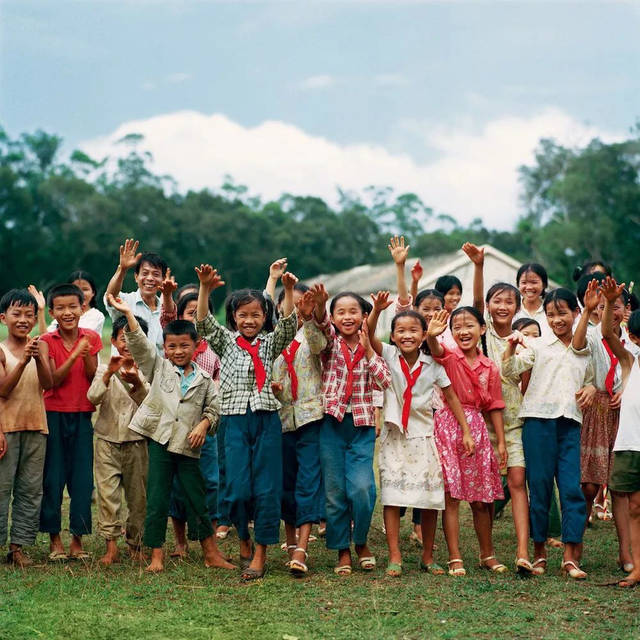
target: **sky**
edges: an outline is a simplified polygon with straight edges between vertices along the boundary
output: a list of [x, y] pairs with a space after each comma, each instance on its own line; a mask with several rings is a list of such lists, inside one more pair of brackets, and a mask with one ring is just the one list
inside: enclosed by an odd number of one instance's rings
[[478, 217], [490, 228], [510, 229], [522, 212], [517, 167], [532, 163], [539, 138], [552, 137], [566, 146], [582, 146], [596, 136], [608, 142], [624, 138], [640, 116], [640, 4], [632, 2], [401, 2], [326, 2], [303, 0], [293, 2], [99, 1], [0, 1], [0, 124], [13, 136], [38, 129], [63, 136], [65, 153], [79, 147], [95, 158], [114, 157], [129, 150], [117, 141], [130, 132], [145, 135], [140, 148], [152, 152], [154, 171], [175, 176], [180, 189], [220, 187], [226, 174], [267, 200], [288, 193], [320, 196], [335, 203], [338, 188], [359, 192], [371, 184], [417, 193], [437, 214], [448, 214], [465, 224]]

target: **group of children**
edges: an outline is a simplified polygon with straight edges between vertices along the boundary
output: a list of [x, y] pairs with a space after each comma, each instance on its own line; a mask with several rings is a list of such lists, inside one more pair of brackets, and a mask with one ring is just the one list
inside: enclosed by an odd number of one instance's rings
[[[175, 538], [174, 558], [187, 555], [189, 538], [200, 542], [206, 567], [238, 568], [216, 545], [234, 526], [239, 540], [239, 565], [243, 581], [263, 578], [267, 567], [267, 547], [279, 543], [281, 519], [285, 524], [287, 567], [294, 576], [306, 575], [312, 525], [320, 522], [328, 548], [337, 551], [335, 574], [346, 577], [353, 571], [352, 544], [360, 570], [374, 571], [377, 561], [367, 541], [376, 499], [374, 457], [377, 435], [380, 496], [389, 551], [386, 575], [401, 576], [400, 519], [411, 506], [422, 551], [420, 570], [436, 575], [465, 576], [459, 537], [459, 502], [469, 502], [479, 546], [479, 566], [497, 574], [508, 571], [496, 554], [491, 537], [498, 504], [511, 497], [515, 535], [515, 570], [526, 575], [543, 575], [547, 569], [547, 545], [557, 486], [562, 514], [563, 573], [574, 580], [587, 578], [581, 566], [583, 534], [602, 490], [611, 491], [624, 588], [640, 582], [640, 375], [639, 371], [640, 311], [630, 312], [630, 293], [601, 262], [586, 264], [575, 293], [562, 287], [547, 292], [547, 273], [539, 263], [522, 264], [515, 283], [493, 283], [484, 294], [484, 250], [468, 243], [462, 247], [474, 266], [473, 306], [460, 306], [462, 283], [452, 275], [440, 278], [433, 289], [417, 290], [422, 271], [416, 262], [408, 290], [405, 273], [409, 247], [397, 236], [388, 245], [397, 270], [397, 298], [382, 290], [367, 300], [352, 292], [327, 292], [322, 284], [304, 286], [287, 268], [286, 258], [272, 263], [265, 291], [242, 289], [227, 297], [225, 325], [212, 314], [211, 293], [226, 283], [209, 263], [195, 267], [198, 283], [179, 288], [164, 260], [155, 253], [138, 253], [138, 243], [128, 238], [120, 248], [119, 264], [105, 291], [104, 304], [112, 320], [111, 358], [99, 363], [104, 317], [96, 306], [96, 284], [87, 272], [74, 272], [66, 283], [51, 287], [46, 298], [34, 287], [11, 290], [0, 299], [0, 317], [9, 334], [0, 347], [0, 541], [5, 542], [11, 504], [11, 530], [8, 561], [23, 568], [32, 562], [22, 548], [33, 544], [38, 530], [50, 534], [50, 561], [89, 558], [81, 539], [91, 532], [91, 501], [95, 483], [99, 532], [107, 544], [100, 562], [107, 566], [119, 560], [118, 539], [124, 536], [132, 558], [146, 563], [145, 547], [151, 550], [147, 571], [163, 571], [167, 521], [170, 516]], [[440, 511], [448, 552], [446, 570], [434, 559], [434, 540]], [[377, 337], [378, 317], [395, 304], [388, 344]], [[61, 509], [65, 486], [69, 497], [69, 551], [61, 540]], [[121, 291], [127, 271], [133, 268], [138, 289], [130, 294]], [[45, 305], [54, 322], [45, 326]]]

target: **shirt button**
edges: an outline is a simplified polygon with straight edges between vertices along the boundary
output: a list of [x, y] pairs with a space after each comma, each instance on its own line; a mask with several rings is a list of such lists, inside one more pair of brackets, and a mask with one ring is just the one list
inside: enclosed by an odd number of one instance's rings
[[179, 420], [179, 418], [176, 418], [175, 421], [178, 422]]

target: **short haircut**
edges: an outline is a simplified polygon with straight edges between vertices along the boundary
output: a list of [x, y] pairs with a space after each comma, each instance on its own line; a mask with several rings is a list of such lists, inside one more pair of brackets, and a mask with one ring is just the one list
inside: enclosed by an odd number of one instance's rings
[[631, 311], [634, 311], [640, 308], [640, 302], [635, 294], [636, 293], [629, 293], [629, 300], [628, 304], [630, 305]]
[[29, 291], [25, 289], [16, 289], [14, 288], [5, 293], [0, 300], [0, 313], [6, 313], [9, 307], [13, 305], [22, 307], [23, 306], [34, 306], [34, 312], [37, 313], [38, 307], [37, 301]]
[[71, 273], [67, 279], [67, 283], [72, 283], [77, 280], [85, 280], [90, 286], [92, 290], [94, 295], [90, 302], [90, 307], [95, 308], [97, 305], [97, 289], [94, 278], [88, 271], [78, 270]]
[[[419, 322], [423, 331], [427, 331], [427, 324], [425, 318], [419, 313], [413, 310], [406, 310], [396, 314], [391, 321], [391, 334], [393, 334], [398, 319], [407, 318], [412, 318]], [[430, 351], [426, 339], [422, 344], [420, 348], [425, 355], [430, 355]], [[390, 343], [395, 344], [391, 336]]]
[[516, 286], [518, 286], [523, 275], [529, 272], [536, 274], [542, 280], [543, 288], [541, 293], [541, 297], [544, 298], [548, 284], [548, 275], [546, 269], [538, 263], [523, 263], [518, 270], [516, 278]]
[[599, 283], [605, 280], [606, 274], [599, 272], [593, 272], [595, 273], [587, 274], [583, 275], [578, 281], [576, 287], [576, 294], [580, 304], [584, 306], [584, 297], [589, 283], [593, 280], [595, 280]]
[[521, 305], [521, 295], [519, 290], [514, 286], [508, 283], [503, 282], [499, 282], [491, 286], [487, 292], [485, 300], [487, 304], [496, 295], [500, 293], [509, 292], [513, 293], [516, 303], [516, 312], [520, 309]]
[[605, 275], [611, 276], [612, 272], [611, 267], [602, 261], [596, 260], [591, 261], [587, 261], [581, 266], [576, 267], [572, 275], [574, 281], [577, 282], [582, 276], [594, 273], [596, 267], [601, 267], [604, 271]]
[[439, 300], [444, 308], [444, 297], [442, 293], [436, 289], [424, 289], [417, 293], [414, 303], [414, 307], [416, 308], [420, 307], [422, 301], [426, 299], [433, 298]]
[[334, 309], [338, 301], [344, 298], [353, 298], [357, 302], [360, 307], [363, 314], [369, 314], [372, 309], [372, 305], [361, 296], [359, 294], [349, 291], [339, 293], [331, 300], [330, 307], [330, 314], [333, 315]]
[[261, 291], [254, 289], [242, 289], [232, 293], [227, 299], [225, 303], [226, 319], [226, 323], [229, 329], [236, 331], [237, 327], [235, 322], [234, 315], [239, 308], [252, 302], [257, 301], [265, 315], [265, 321], [262, 330], [269, 332], [273, 331], [273, 306], [268, 304], [267, 300]]
[[[114, 322], [113, 320], [111, 337], [115, 340], [121, 330], [128, 326], [128, 321], [125, 315], [119, 315]], [[148, 325], [146, 321], [139, 316], [135, 316], [136, 319], [140, 327], [145, 335], [148, 335]]]
[[163, 340], [166, 341], [169, 335], [188, 335], [190, 339], [197, 343], [199, 339], [195, 326], [192, 322], [184, 320], [174, 320], [166, 325], [163, 330]]
[[529, 326], [536, 326], [538, 329], [538, 331], [541, 335], [542, 331], [540, 325], [536, 320], [532, 318], [523, 317], [515, 320], [512, 324], [512, 331], [521, 331]]
[[566, 288], [560, 287], [547, 293], [544, 299], [543, 305], [545, 313], [549, 304], [553, 303], [557, 305], [559, 301], [564, 301], [571, 311], [577, 311], [579, 307], [577, 298], [573, 292]]
[[135, 266], [135, 273], [138, 274], [141, 268], [143, 263], [147, 263], [156, 268], [160, 269], [163, 277], [166, 275], [167, 270], [168, 266], [166, 262], [162, 257], [155, 253], [150, 252], [146, 252], [141, 255]]
[[176, 294], [176, 300], [179, 301], [185, 294], [193, 292], [198, 293], [199, 289], [199, 283], [188, 283], [183, 285], [177, 289]]
[[[198, 293], [185, 293], [182, 297], [178, 299], [177, 306], [177, 318], [181, 319], [184, 313], [186, 308], [189, 303], [198, 300]], [[210, 297], [208, 300], [208, 306], [209, 312], [213, 313], [213, 307]]]
[[84, 295], [80, 288], [75, 285], [68, 283], [61, 284], [55, 285], [48, 291], [47, 300], [48, 308], [52, 310], [55, 298], [66, 296], [76, 296], [78, 299], [81, 306], [84, 302]]
[[[455, 309], [451, 314], [449, 320], [449, 326], [452, 330], [454, 318], [463, 313], [467, 313], [473, 316], [480, 326], [481, 327], [486, 327], [486, 322], [483, 316], [475, 307], [469, 306], [463, 306]], [[482, 351], [485, 356], [487, 356], [486, 334], [481, 334], [481, 341]]]
[[[294, 286], [294, 291], [297, 291], [303, 294], [310, 289], [306, 284], [298, 282]], [[281, 304], [284, 298], [285, 294], [285, 290], [283, 287], [278, 296], [277, 301], [277, 305]]]
[[636, 309], [636, 310], [632, 312], [629, 318], [627, 325], [627, 329], [629, 333], [637, 338], [640, 338], [640, 310]]
[[447, 294], [455, 285], [457, 287], [462, 295], [463, 288], [460, 279], [453, 275], [444, 275], [437, 279], [434, 286], [436, 290], [440, 292], [443, 296]]

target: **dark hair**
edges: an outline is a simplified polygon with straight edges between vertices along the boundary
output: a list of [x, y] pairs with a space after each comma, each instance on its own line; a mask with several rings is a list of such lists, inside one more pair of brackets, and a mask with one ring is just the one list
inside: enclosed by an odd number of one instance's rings
[[548, 277], [546, 269], [541, 265], [537, 263], [526, 263], [521, 265], [517, 272], [516, 281], [516, 286], [519, 286], [520, 280], [523, 275], [529, 272], [531, 272], [539, 276], [542, 281], [543, 289], [541, 293], [541, 297], [544, 298], [548, 284]]
[[146, 252], [141, 255], [135, 266], [135, 273], [138, 274], [141, 268], [142, 264], [146, 262], [152, 266], [161, 270], [163, 278], [165, 277], [167, 270], [168, 266], [166, 262], [162, 257], [155, 253], [150, 252]]
[[522, 317], [515, 320], [512, 325], [512, 331], [521, 331], [529, 326], [536, 326], [541, 336], [542, 332], [539, 322], [532, 318]]
[[444, 297], [442, 293], [436, 289], [425, 289], [417, 293], [414, 303], [414, 307], [417, 309], [419, 307], [423, 300], [430, 298], [434, 298], [439, 300], [444, 308]]
[[629, 301], [628, 303], [630, 306], [631, 311], [634, 311], [640, 308], [640, 302], [637, 297], [634, 293], [630, 293], [629, 296]]
[[[417, 320], [420, 324], [423, 331], [427, 331], [427, 324], [425, 318], [417, 312], [413, 310], [408, 310], [397, 313], [393, 318], [391, 322], [391, 337], [393, 333], [398, 319], [405, 318], [412, 318]], [[430, 355], [430, 351], [426, 340], [421, 344], [420, 348], [425, 355]], [[391, 344], [395, 344], [392, 337], [390, 339]]]
[[596, 272], [594, 268], [599, 266], [603, 267], [605, 275], [611, 276], [612, 272], [611, 267], [602, 261], [596, 260], [586, 262], [581, 266], [575, 268], [572, 276], [574, 281], [576, 282], [582, 278], [583, 276], [592, 274]]
[[516, 303], [516, 312], [520, 309], [521, 305], [521, 296], [520, 292], [518, 288], [508, 283], [503, 282], [499, 282], [491, 286], [487, 292], [485, 300], [488, 305], [491, 298], [499, 293], [506, 292], [512, 292], [514, 295]]
[[561, 287], [547, 293], [544, 299], [543, 306], [545, 313], [549, 304], [553, 303], [557, 305], [559, 301], [564, 301], [572, 312], [579, 309], [578, 301], [574, 293], [568, 289]]
[[[125, 315], [120, 315], [113, 321], [111, 337], [115, 340], [116, 339], [120, 331], [124, 329], [128, 325], [128, 321]], [[148, 323], [142, 318], [136, 315], [135, 317], [140, 327], [145, 335], [148, 335]]]
[[[475, 307], [467, 306], [463, 306], [455, 309], [450, 315], [449, 324], [450, 329], [452, 329], [453, 321], [456, 316], [462, 313], [468, 313], [474, 317], [481, 327], [486, 327], [486, 322], [483, 316]], [[481, 338], [482, 353], [486, 356], [488, 355], [486, 341], [486, 335], [482, 333]]]
[[[294, 291], [297, 291], [303, 294], [310, 288], [305, 284], [299, 282], [294, 285]], [[284, 298], [285, 293], [285, 289], [283, 287], [278, 296], [277, 302], [278, 307], [282, 302]]]
[[606, 277], [606, 274], [596, 272], [592, 274], [586, 274], [581, 277], [577, 283], [576, 288], [576, 294], [580, 304], [584, 306], [584, 297], [589, 283], [593, 280], [595, 280], [599, 283], [603, 281]]
[[372, 305], [361, 296], [356, 293], [349, 291], [339, 293], [331, 300], [330, 307], [330, 313], [332, 316], [336, 304], [340, 299], [348, 297], [355, 299], [360, 307], [363, 314], [369, 314], [372, 309]]
[[192, 322], [184, 320], [174, 320], [166, 325], [163, 330], [163, 339], [165, 342], [169, 335], [188, 335], [196, 344], [199, 340], [199, 338], [195, 326]]
[[225, 302], [226, 320], [227, 327], [235, 331], [237, 330], [234, 315], [238, 308], [254, 301], [259, 303], [265, 315], [265, 322], [262, 330], [269, 332], [273, 331], [273, 308], [269, 306], [267, 300], [261, 291], [253, 289], [243, 289], [232, 292]]
[[[178, 298], [177, 307], [177, 318], [180, 319], [184, 314], [185, 310], [187, 306], [190, 302], [197, 301], [199, 296], [198, 293], [186, 293], [180, 298]], [[213, 305], [211, 300], [209, 297], [208, 302], [208, 306], [209, 312], [213, 313]]]
[[0, 300], [0, 313], [6, 313], [7, 309], [12, 305], [19, 306], [34, 306], [34, 312], [37, 313], [38, 307], [37, 301], [27, 289], [16, 289], [14, 288], [5, 293]]
[[636, 309], [631, 314], [628, 321], [627, 325], [627, 329], [629, 334], [633, 335], [637, 338], [640, 338], [640, 310]]
[[179, 301], [188, 292], [192, 290], [197, 294], [199, 290], [199, 283], [188, 283], [183, 285], [177, 289], [176, 294], [176, 301]]
[[55, 285], [50, 288], [47, 297], [48, 308], [52, 310], [55, 297], [70, 296], [77, 296], [81, 306], [84, 302], [84, 294], [78, 286], [68, 283]]
[[93, 296], [89, 304], [93, 308], [97, 308], [97, 287], [94, 279], [92, 275], [88, 272], [82, 270], [78, 270], [73, 272], [69, 275], [67, 279], [67, 283], [72, 283], [77, 280], [85, 280], [90, 286], [93, 292]]
[[459, 289], [462, 294], [463, 288], [460, 279], [453, 275], [445, 275], [438, 278], [435, 283], [434, 288], [438, 291], [444, 296], [456, 285]]

